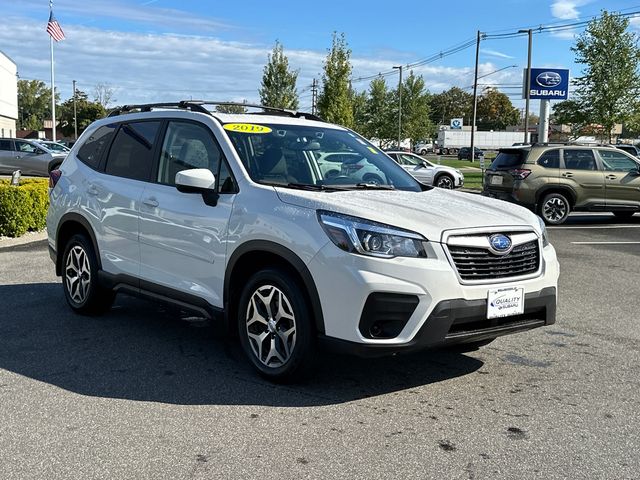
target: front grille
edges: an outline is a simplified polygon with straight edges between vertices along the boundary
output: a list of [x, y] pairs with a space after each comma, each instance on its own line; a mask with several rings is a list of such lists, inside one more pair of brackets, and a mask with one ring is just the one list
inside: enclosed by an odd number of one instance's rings
[[449, 251], [459, 274], [460, 278], [464, 280], [481, 280], [498, 279], [521, 276], [535, 273], [538, 269], [540, 264], [538, 241], [534, 240], [517, 246], [507, 255], [496, 255], [487, 249], [481, 248], [461, 246], [449, 246]]

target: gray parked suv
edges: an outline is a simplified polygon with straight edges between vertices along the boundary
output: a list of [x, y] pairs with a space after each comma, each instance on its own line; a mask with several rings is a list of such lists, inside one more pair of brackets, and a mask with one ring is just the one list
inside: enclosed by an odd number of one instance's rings
[[19, 169], [23, 175], [47, 176], [51, 170], [57, 168], [62, 162], [67, 154], [54, 152], [34, 141], [24, 139], [0, 138], [0, 174], [10, 174]]

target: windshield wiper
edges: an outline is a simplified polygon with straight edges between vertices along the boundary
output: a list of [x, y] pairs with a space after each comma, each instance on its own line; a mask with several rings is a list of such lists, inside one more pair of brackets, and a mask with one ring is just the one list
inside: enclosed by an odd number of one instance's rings
[[365, 182], [362, 182], [355, 184], [356, 189], [357, 188], [365, 189], [380, 190], [395, 190], [395, 187], [393, 185], [379, 184]]
[[[287, 183], [286, 187], [304, 190], [315, 191], [342, 191], [347, 189], [339, 187], [313, 184], [297, 183]], [[286, 185], [281, 185], [284, 186]]]

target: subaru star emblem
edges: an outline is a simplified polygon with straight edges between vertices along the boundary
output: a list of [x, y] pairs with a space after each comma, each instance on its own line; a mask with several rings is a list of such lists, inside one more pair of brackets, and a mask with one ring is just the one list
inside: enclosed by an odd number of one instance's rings
[[510, 238], [503, 234], [494, 234], [489, 237], [489, 241], [491, 246], [493, 250], [497, 253], [505, 254], [509, 252], [512, 246], [512, 242]]
[[555, 72], [547, 71], [539, 74], [536, 78], [536, 82], [542, 87], [548, 88], [558, 86], [561, 82], [561, 75]]

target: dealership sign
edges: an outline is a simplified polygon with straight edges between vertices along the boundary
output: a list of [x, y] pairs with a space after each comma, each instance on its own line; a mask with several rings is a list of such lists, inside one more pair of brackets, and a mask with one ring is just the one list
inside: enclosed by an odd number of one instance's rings
[[[568, 96], [569, 70], [565, 69], [553, 69], [531, 68], [530, 83], [530, 99], [555, 100], [566, 100]], [[525, 86], [523, 90], [523, 98], [526, 98], [526, 69], [524, 70]]]

